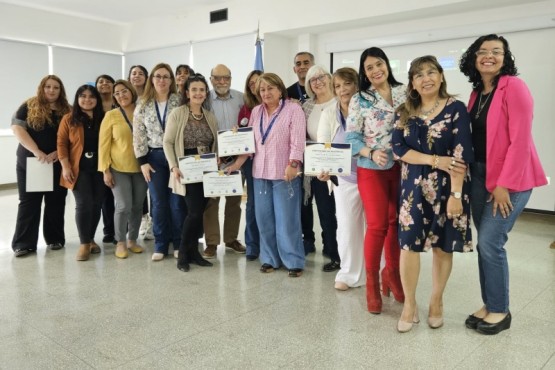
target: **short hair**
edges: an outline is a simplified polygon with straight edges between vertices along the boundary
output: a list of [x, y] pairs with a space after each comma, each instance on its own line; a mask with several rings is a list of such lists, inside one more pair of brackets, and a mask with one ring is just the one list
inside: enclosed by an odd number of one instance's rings
[[95, 81], [95, 87], [97, 87], [99, 79], [105, 79], [109, 80], [113, 84], [115, 81], [111, 76], [106, 74], [101, 74], [103, 75], [98, 76]]
[[[366, 92], [375, 100], [376, 98], [373, 92], [369, 90], [371, 85], [366, 76], [364, 68], [364, 64], [365, 60], [369, 57], [374, 57], [380, 59], [384, 61], [387, 67], [388, 73], [388, 77], [387, 81], [391, 87], [398, 86], [402, 84], [395, 79], [391, 68], [389, 59], [383, 50], [377, 47], [370, 47], [362, 52], [360, 57], [359, 70], [359, 91], [362, 92], [362, 91]], [[359, 95], [364, 98], [363, 94]]]
[[[137, 93], [135, 89], [129, 81], [121, 79], [119, 79], [114, 83], [112, 92], [115, 93], [115, 90], [116, 86], [120, 85], [124, 85], [132, 94], [132, 102], [134, 105], [137, 101], [138, 97]], [[118, 104], [117, 99], [114, 98], [114, 102], [119, 108], [119, 102]]]
[[435, 56], [427, 55], [414, 59], [411, 63], [408, 73], [407, 97], [405, 103], [399, 107], [400, 119], [400, 123], [399, 128], [404, 128], [409, 118], [417, 115], [422, 103], [421, 97], [414, 87], [413, 84], [413, 77], [426, 66], [430, 66], [438, 70], [438, 72], [442, 74], [442, 80], [438, 94], [441, 99], [454, 97], [447, 92], [447, 84], [443, 68], [437, 60]]
[[[92, 121], [92, 126], [96, 129], [98, 129], [104, 116], [104, 111], [103, 109], [101, 96], [96, 88], [88, 84], [84, 84], [78, 88], [76, 92], [72, 109], [72, 113], [70, 123], [77, 126], [81, 125], [85, 122]], [[92, 119], [85, 113], [84, 113], [79, 105], [78, 100], [80, 95], [86, 91], [90, 91], [92, 95], [96, 98], [97, 102], [96, 106], [93, 109], [93, 115]]]
[[503, 65], [498, 75], [493, 79], [493, 85], [496, 86], [500, 76], [506, 75], [515, 76], [519, 74], [515, 62], [515, 58], [510, 50], [508, 41], [504, 37], [493, 34], [488, 35], [482, 36], [475, 40], [466, 51], [462, 54], [459, 64], [460, 71], [466, 76], [468, 77], [468, 81], [471, 83], [474, 90], [480, 90], [483, 88], [483, 84], [481, 76], [476, 68], [476, 53], [484, 42], [489, 41], [501, 41], [503, 45], [504, 51]]
[[358, 74], [355, 69], [354, 69], [350, 67], [343, 67], [338, 69], [333, 73], [332, 78], [332, 89], [335, 96], [335, 90], [333, 87], [336, 78], [340, 78], [346, 82], [350, 82], [357, 86], [358, 80]]
[[315, 58], [313, 54], [307, 51], [301, 51], [297, 53], [296, 53], [294, 57], [294, 64], [296, 58], [301, 55], [308, 55], [310, 60], [311, 60], [312, 64], [316, 63], [315, 62]]
[[256, 85], [256, 93], [259, 100], [262, 101], [260, 94], [260, 84], [263, 82], [267, 83], [268, 85], [277, 87], [280, 91], [281, 95], [281, 99], [283, 100], [287, 99], [288, 95], [287, 94], [287, 90], [282, 80], [277, 74], [273, 73], [263, 73], [259, 78]]
[[209, 101], [209, 92], [210, 94], [209, 86], [204, 76], [200, 73], [196, 73], [189, 76], [184, 85], [183, 91], [181, 93], [181, 105], [187, 105], [190, 100], [186, 93], [189, 89], [191, 83], [196, 82], [201, 82], [205, 85], [206, 91], [206, 97], [202, 105], [204, 109], [210, 110]]
[[248, 75], [246, 79], [243, 96], [245, 105], [250, 109], [255, 108], [253, 107], [257, 105], [260, 103], [257, 96], [251, 92], [251, 90], [249, 86], [249, 82], [252, 77], [256, 75], [257, 76], [263, 75], [263, 71], [259, 70], [252, 70]]
[[331, 88], [331, 84], [332, 76], [323, 65], [313, 65], [307, 72], [307, 73], [305, 81], [305, 89], [307, 94], [310, 98], [314, 98], [315, 94], [311, 86], [310, 81], [315, 75], [320, 74], [324, 74], [329, 77], [330, 83], [330, 90], [332, 90]]
[[156, 94], [154, 86], [152, 80], [154, 77], [154, 72], [158, 70], [163, 68], [167, 70], [171, 78], [171, 82], [169, 90], [169, 95], [176, 93], [177, 89], [175, 79], [172, 68], [166, 63], [158, 63], [153, 67], [145, 85], [145, 89], [141, 98], [141, 102], [145, 103], [149, 101], [154, 99]]
[[176, 67], [175, 72], [176, 76], [178, 72], [181, 69], [186, 69], [186, 70], [190, 76], [191, 75], [195, 74], [194, 70], [188, 65], [184, 64], [180, 64]]

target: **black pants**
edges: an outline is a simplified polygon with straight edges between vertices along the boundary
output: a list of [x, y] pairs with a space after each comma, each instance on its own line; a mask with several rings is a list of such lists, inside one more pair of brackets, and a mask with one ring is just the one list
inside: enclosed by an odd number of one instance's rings
[[187, 208], [187, 214], [183, 224], [181, 240], [181, 244], [179, 250], [180, 255], [191, 254], [193, 249], [198, 248], [199, 230], [201, 236], [203, 228], [203, 217], [204, 211], [208, 202], [208, 198], [204, 198], [203, 183], [186, 184], [186, 192], [185, 201]]
[[104, 236], [114, 236], [115, 234], [114, 220], [115, 206], [115, 202], [111, 188], [104, 185], [105, 189], [104, 190], [104, 197], [101, 208], [102, 210], [103, 230]]
[[102, 204], [106, 186], [104, 185], [102, 173], [96, 171], [94, 172], [84, 171], [80, 170], [73, 192], [76, 204], [75, 218], [81, 244], [88, 244], [93, 240], [100, 218]]
[[19, 202], [16, 223], [16, 227], [12, 242], [12, 250], [23, 249], [36, 250], [37, 248], [42, 203], [43, 199], [45, 204], [43, 218], [43, 236], [46, 243], [51, 244], [58, 243], [65, 244], [64, 219], [67, 189], [59, 185], [59, 181], [61, 174], [61, 167], [59, 163], [54, 163], [54, 184], [52, 192], [26, 192], [26, 169], [18, 165], [16, 169], [19, 198]]

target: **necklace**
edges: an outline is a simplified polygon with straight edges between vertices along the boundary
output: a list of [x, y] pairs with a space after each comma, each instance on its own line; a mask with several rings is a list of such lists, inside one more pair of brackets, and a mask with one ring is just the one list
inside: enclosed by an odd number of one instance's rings
[[421, 110], [420, 114], [420, 118], [424, 120], [427, 120], [428, 117], [433, 114], [435, 110], [439, 105], [439, 99], [436, 99], [436, 101], [434, 105], [431, 109], [427, 111], [423, 111]]
[[489, 92], [491, 93], [488, 93], [486, 98], [483, 104], [481, 102], [483, 94], [480, 93], [477, 112], [476, 111], [475, 119], [478, 119], [482, 111], [487, 103], [489, 99], [492, 94], [492, 91]]
[[201, 121], [204, 117], [204, 115], [202, 111], [200, 115], [201, 116], [196, 116], [191, 110], [190, 112], [191, 116], [197, 121]]

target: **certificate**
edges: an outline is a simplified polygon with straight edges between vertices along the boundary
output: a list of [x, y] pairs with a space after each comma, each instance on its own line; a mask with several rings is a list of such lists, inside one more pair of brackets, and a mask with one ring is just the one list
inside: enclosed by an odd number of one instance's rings
[[228, 175], [223, 171], [214, 171], [212, 172], [205, 172], [203, 176], [203, 180], [204, 196], [207, 197], [229, 196], [242, 195], [243, 193], [243, 188], [241, 172], [239, 171], [235, 171]]
[[203, 171], [217, 171], [217, 161], [215, 153], [206, 153], [208, 154], [196, 155], [191, 155], [178, 158], [179, 168], [183, 176], [181, 179], [182, 184], [203, 182]]
[[244, 154], [254, 153], [255, 151], [254, 133], [252, 127], [245, 127], [231, 130], [218, 131], [218, 156], [221, 157]]
[[351, 172], [352, 153], [351, 152], [351, 144], [335, 143], [327, 143], [307, 142], [305, 147], [304, 158], [304, 172], [308, 175], [318, 175], [323, 172], [329, 172], [329, 175], [344, 176], [349, 176]]
[[27, 157], [26, 170], [26, 192], [48, 192], [53, 191], [54, 182], [53, 177], [53, 163], [42, 163], [35, 157]]

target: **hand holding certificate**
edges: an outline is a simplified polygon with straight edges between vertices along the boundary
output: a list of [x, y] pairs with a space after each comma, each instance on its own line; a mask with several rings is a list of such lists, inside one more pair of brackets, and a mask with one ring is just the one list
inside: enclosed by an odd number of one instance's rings
[[220, 157], [253, 153], [255, 152], [254, 133], [252, 127], [245, 127], [241, 128], [231, 130], [218, 131], [218, 156]]
[[203, 182], [203, 175], [204, 171], [218, 171], [217, 162], [215, 153], [207, 153], [209, 154], [195, 155], [191, 155], [178, 158], [179, 164], [179, 169], [183, 175], [181, 179], [182, 184]]
[[316, 176], [323, 172], [327, 172], [331, 175], [344, 176], [349, 176], [351, 173], [351, 163], [352, 159], [351, 144], [331, 143], [327, 143], [307, 142], [305, 147], [304, 158], [304, 174]]
[[209, 197], [243, 195], [243, 188], [241, 172], [239, 171], [235, 171], [227, 174], [223, 171], [216, 171], [212, 172], [204, 172], [203, 179], [204, 197]]

